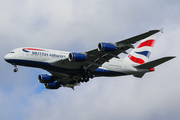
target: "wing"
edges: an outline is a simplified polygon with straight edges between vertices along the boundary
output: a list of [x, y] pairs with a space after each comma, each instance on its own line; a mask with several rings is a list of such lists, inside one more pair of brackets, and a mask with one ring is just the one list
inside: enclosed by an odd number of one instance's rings
[[75, 80], [73, 81], [77, 81], [81, 79], [81, 77], [75, 76], [72, 77], [72, 76], [66, 74], [58, 73], [60, 72], [49, 71], [52, 75], [53, 76], [59, 79], [56, 80], [56, 81], [61, 84], [64, 85], [68, 84], [72, 81]]
[[74, 91], [74, 86], [76, 86], [80, 85], [81, 80], [80, 82], [81, 78], [82, 77], [74, 76], [70, 76], [66, 74], [64, 74], [57, 72], [49, 71], [52, 75], [53, 76], [56, 78], [57, 78], [56, 81], [57, 82], [64, 87], [69, 87], [73, 89]]
[[73, 69], [82, 69], [89, 70], [93, 72], [94, 71], [104, 63], [110, 60], [111, 58], [116, 57], [118, 58], [118, 55], [121, 53], [125, 53], [127, 54], [126, 50], [128, 50], [130, 48], [134, 48], [133, 44], [152, 35], [163, 30], [152, 30], [150, 31], [136, 36], [120, 41], [118, 41], [114, 43], [109, 43], [115, 46], [115, 50], [112, 52], [101, 52], [97, 49], [95, 49], [81, 53], [85, 55], [87, 59], [85, 61], [81, 62], [74, 62], [70, 61], [67, 59], [51, 62], [50, 64], [57, 66], [62, 66], [62, 62], [67, 67]]

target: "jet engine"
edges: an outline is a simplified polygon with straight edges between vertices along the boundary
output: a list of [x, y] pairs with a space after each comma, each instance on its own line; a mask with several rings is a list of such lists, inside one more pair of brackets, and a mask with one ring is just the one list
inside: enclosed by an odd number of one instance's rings
[[52, 83], [45, 83], [44, 86], [46, 89], [57, 89], [62, 86], [57, 82], [55, 81]]
[[38, 79], [40, 83], [52, 83], [56, 80], [55, 79], [53, 76], [45, 74], [42, 74], [38, 76]]
[[98, 50], [102, 52], [111, 52], [115, 51], [115, 45], [108, 43], [102, 42], [98, 44]]
[[86, 60], [86, 56], [84, 54], [78, 53], [72, 52], [74, 53], [70, 53], [68, 57], [69, 61], [80, 62], [82, 62]]

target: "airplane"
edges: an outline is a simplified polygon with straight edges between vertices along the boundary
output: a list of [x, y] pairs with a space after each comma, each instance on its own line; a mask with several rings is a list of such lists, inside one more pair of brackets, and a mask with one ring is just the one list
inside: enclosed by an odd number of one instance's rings
[[[174, 56], [165, 57], [148, 62], [149, 57], [156, 39], [156, 37], [152, 35], [159, 32], [163, 32], [161, 28], [161, 30], [151, 30], [142, 34], [123, 40], [115, 42], [102, 42], [98, 44], [97, 48], [88, 51], [82, 52], [70, 52], [53, 50], [40, 48], [28, 47], [17, 48], [6, 54], [4, 58], [7, 62], [15, 66], [14, 72], [18, 72], [17, 65], [31, 67], [40, 68], [46, 70], [51, 74], [40, 74], [38, 77], [39, 82], [44, 84], [44, 87], [48, 89], [57, 89], [61, 87], [68, 87], [74, 90], [74, 86], [77, 86], [84, 82], [88, 82], [90, 78], [106, 76], [104, 77], [112, 77], [128, 75], [132, 75], [135, 77], [142, 78], [145, 73], [149, 72], [153, 72], [155, 67], [176, 57]], [[124, 53], [128, 55], [124, 59], [120, 59], [118, 55], [121, 53]], [[141, 40], [141, 42], [135, 47], [131, 45]], [[130, 49], [130, 48], [134, 49], [128, 54], [126, 50]]]

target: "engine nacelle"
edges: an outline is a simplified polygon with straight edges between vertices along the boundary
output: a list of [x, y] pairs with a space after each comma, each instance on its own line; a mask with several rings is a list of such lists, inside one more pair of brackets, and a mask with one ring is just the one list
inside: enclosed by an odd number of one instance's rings
[[46, 89], [57, 89], [62, 86], [57, 82], [55, 81], [52, 83], [45, 83], [44, 86]]
[[56, 80], [55, 79], [53, 76], [45, 74], [42, 74], [38, 76], [38, 79], [40, 83], [52, 83]]
[[98, 44], [98, 50], [104, 52], [111, 52], [115, 51], [115, 45], [108, 43], [106, 43], [102, 42]]
[[78, 53], [72, 52], [74, 53], [70, 53], [68, 57], [69, 61], [80, 62], [82, 62], [86, 60], [86, 56], [84, 54]]

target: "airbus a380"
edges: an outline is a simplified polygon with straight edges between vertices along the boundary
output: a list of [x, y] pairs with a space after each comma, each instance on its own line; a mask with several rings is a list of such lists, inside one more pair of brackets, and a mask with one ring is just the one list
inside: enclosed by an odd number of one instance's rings
[[[82, 82], [88, 82], [90, 78], [105, 76], [110, 77], [129, 75], [133, 75], [135, 77], [141, 78], [145, 73], [154, 71], [154, 67], [155, 67], [175, 57], [173, 56], [165, 57], [152, 61], [148, 62], [149, 56], [152, 50], [153, 46], [155, 42], [155, 37], [152, 35], [163, 30], [152, 30], [148, 32], [124, 40], [111, 43], [102, 42], [98, 44], [98, 48], [84, 52], [76, 53], [78, 52], [69, 52], [53, 50], [40, 48], [28, 47], [18, 48], [13, 50], [4, 56], [4, 60], [15, 66], [14, 72], [18, 72], [17, 65], [32, 67], [40, 68], [48, 71], [51, 74], [40, 74], [38, 77], [39, 82], [44, 84], [45, 88], [50, 89], [57, 89], [60, 87], [68, 87], [73, 88], [78, 85]], [[121, 53], [128, 54], [124, 59], [121, 59], [117, 56]], [[143, 40], [135, 47], [131, 45], [141, 40]], [[126, 51], [131, 48], [133, 49], [129, 54]]]

